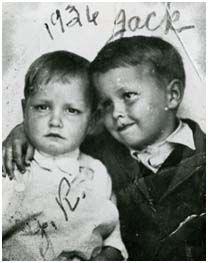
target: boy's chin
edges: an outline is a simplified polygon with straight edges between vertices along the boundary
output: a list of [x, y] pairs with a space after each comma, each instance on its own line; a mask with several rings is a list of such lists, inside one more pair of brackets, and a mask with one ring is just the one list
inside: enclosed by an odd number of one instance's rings
[[70, 149], [66, 149], [61, 147], [55, 146], [50, 146], [52, 145], [48, 146], [48, 147], [44, 149], [45, 148], [41, 149], [40, 153], [41, 151], [44, 155], [49, 156], [55, 156], [53, 157], [64, 155], [69, 152], [71, 152], [71, 150]]
[[137, 136], [130, 134], [125, 135], [121, 136], [117, 134], [111, 133], [111, 134], [114, 138], [115, 139], [125, 146], [130, 149], [141, 150], [146, 147], [146, 141], [142, 139]]
[[147, 145], [145, 143], [139, 142], [131, 142], [127, 141], [129, 142], [124, 141], [120, 143], [124, 144], [127, 148], [134, 150], [136, 150], [140, 151], [144, 149]]

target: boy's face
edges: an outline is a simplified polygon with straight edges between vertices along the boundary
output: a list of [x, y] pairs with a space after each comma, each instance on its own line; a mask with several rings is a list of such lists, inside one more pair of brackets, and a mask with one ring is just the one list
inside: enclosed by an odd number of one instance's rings
[[168, 123], [169, 112], [165, 111], [166, 103], [166, 91], [165, 87], [161, 87], [156, 79], [150, 71], [150, 67], [146, 65], [140, 65], [133, 67], [134, 66], [116, 68], [102, 74], [98, 74], [93, 77], [101, 99], [100, 104], [104, 123], [107, 129], [115, 139], [128, 147], [136, 149], [142, 149], [149, 145], [160, 141], [166, 138], [170, 133], [167, 123]]
[[91, 113], [90, 105], [87, 99], [86, 88], [87, 82], [88, 81], [81, 77], [70, 77], [63, 83], [59, 81], [50, 81], [49, 83], [40, 85], [38, 90], [35, 94], [28, 97], [24, 111], [24, 122], [26, 133], [30, 139], [33, 146], [43, 153], [56, 156], [62, 154], [73, 151], [80, 146], [85, 136], [87, 131]]

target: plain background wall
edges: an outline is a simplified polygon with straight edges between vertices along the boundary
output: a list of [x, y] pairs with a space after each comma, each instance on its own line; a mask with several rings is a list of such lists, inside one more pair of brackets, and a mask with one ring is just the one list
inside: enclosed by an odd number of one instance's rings
[[[24, 76], [29, 66], [37, 57], [46, 52], [57, 50], [68, 50], [81, 55], [91, 60], [95, 57], [100, 48], [107, 42], [112, 35], [118, 33], [122, 28], [125, 29], [123, 36], [141, 35], [149, 35], [159, 36], [175, 45], [183, 57], [187, 79], [184, 100], [179, 111], [179, 115], [185, 117], [189, 117], [195, 120], [199, 123], [203, 130], [205, 130], [205, 115], [206, 111], [205, 104], [206, 100], [205, 91], [205, 74], [206, 28], [205, 30], [206, 3], [180, 3], [176, 2], [168, 4], [157, 2], [150, 3], [144, 2], [131, 3], [123, 2], [110, 3], [88, 2], [81, 3], [77, 2], [65, 3], [57, 3], [53, 2], [49, 3], [27, 2], [15, 3], [3, 2], [2, 21], [2, 38], [3, 42], [2, 47], [2, 75], [3, 79], [2, 92], [3, 97], [2, 104], [2, 114], [3, 128], [2, 137], [4, 138], [15, 125], [22, 121], [21, 99], [23, 98]], [[89, 22], [94, 12], [99, 12], [95, 21]], [[123, 35], [119, 34], [112, 39], [115, 39]]]

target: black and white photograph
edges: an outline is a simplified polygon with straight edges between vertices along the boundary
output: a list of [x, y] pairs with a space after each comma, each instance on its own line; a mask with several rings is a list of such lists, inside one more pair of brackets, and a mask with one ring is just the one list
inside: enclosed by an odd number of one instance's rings
[[46, 2], [14, 2], [2, 1], [2, 8], [2, 249], [2, 261], [206, 261], [206, 2]]

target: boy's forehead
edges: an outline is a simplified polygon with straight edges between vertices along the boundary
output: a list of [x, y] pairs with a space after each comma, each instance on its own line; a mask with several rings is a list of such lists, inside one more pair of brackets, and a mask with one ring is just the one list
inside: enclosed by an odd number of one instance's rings
[[55, 83], [59, 83], [60, 85], [60, 83], [64, 84], [69, 83], [69, 84], [74, 81], [84, 82], [88, 81], [88, 77], [87, 74], [83, 73], [71, 74], [73, 73], [65, 74], [58, 73], [53, 76], [52, 76], [46, 80], [41, 83], [45, 83], [43, 84], [48, 83], [50, 82], [51, 84]]
[[49, 88], [56, 85], [60, 85], [58, 86], [76, 83], [79, 86], [84, 86], [88, 84], [88, 77], [83, 74], [69, 74], [65, 75], [57, 74], [53, 76], [39, 80], [33, 87], [40, 89]]
[[153, 66], [149, 64], [145, 63], [141, 64], [139, 64], [134, 66], [130, 65], [114, 68], [107, 71], [103, 73], [95, 73], [94, 76], [94, 80], [98, 85], [102, 83], [114, 84], [115, 83], [119, 85], [119, 84], [123, 84], [126, 82], [130, 82], [143, 79], [143, 77], [154, 76], [155, 78], [155, 70]]
[[44, 96], [50, 96], [52, 92], [54, 95], [54, 92], [58, 93], [63, 91], [63, 89], [67, 96], [68, 93], [72, 97], [74, 96], [72, 95], [84, 97], [88, 91], [88, 85], [89, 87], [88, 79], [83, 76], [78, 75], [72, 76], [73, 75], [69, 76], [61, 76], [63, 77], [58, 76], [54, 76], [51, 78], [47, 80], [37, 83], [29, 88], [30, 89], [30, 93], [28, 94], [31, 96], [39, 95]]

